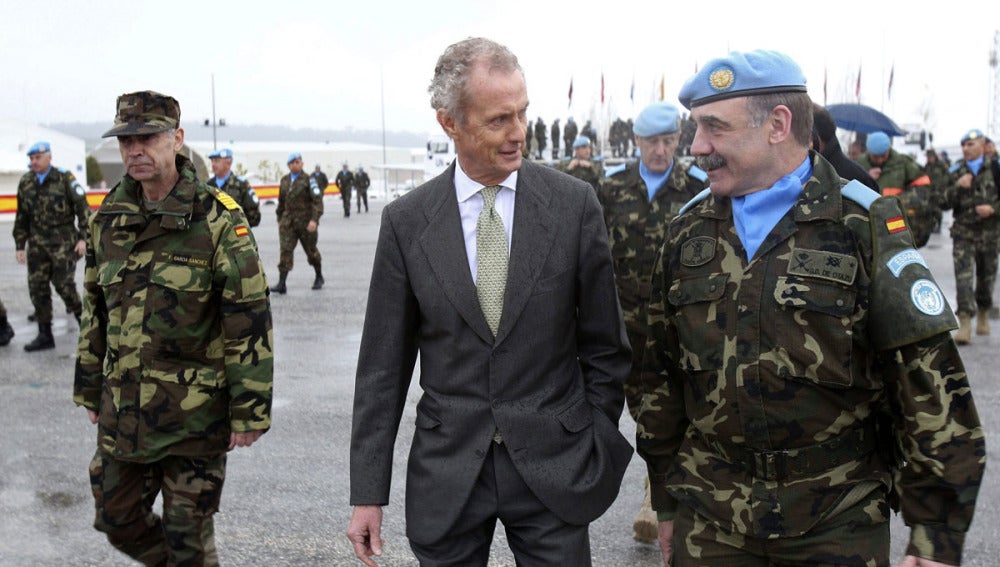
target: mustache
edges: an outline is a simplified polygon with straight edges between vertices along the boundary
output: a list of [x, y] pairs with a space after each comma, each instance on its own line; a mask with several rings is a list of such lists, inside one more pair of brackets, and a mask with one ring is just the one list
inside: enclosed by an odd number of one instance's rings
[[709, 155], [697, 157], [695, 161], [697, 166], [701, 169], [708, 171], [720, 168], [727, 165], [726, 159], [721, 155], [713, 153]]

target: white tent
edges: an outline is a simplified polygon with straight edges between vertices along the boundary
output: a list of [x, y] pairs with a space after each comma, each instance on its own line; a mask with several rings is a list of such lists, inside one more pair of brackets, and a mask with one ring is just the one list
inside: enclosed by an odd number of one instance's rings
[[38, 125], [0, 116], [0, 195], [16, 195], [17, 184], [21, 176], [29, 170], [29, 159], [26, 154], [29, 148], [38, 141], [50, 142], [53, 166], [70, 171], [85, 185], [86, 179], [86, 153], [84, 140]]

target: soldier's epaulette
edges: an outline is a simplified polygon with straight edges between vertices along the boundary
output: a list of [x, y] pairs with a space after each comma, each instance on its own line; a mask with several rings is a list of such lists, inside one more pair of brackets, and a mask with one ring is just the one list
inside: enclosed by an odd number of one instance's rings
[[866, 210], [870, 210], [872, 203], [881, 195], [857, 180], [852, 180], [841, 189], [842, 195], [852, 201], [862, 206]]
[[246, 183], [246, 179], [244, 177], [237, 175], [236, 178], [238, 181]]
[[702, 182], [707, 182], [708, 178], [707, 172], [696, 166], [692, 164], [689, 168], [687, 172], [690, 176], [695, 178]]
[[957, 162], [953, 164], [952, 164], [948, 171], [949, 171], [949, 174], [954, 173], [961, 167], [962, 163], [963, 162]]
[[605, 177], [611, 177], [623, 171], [627, 168], [627, 164], [623, 163], [613, 167], [606, 169], [605, 173]]
[[213, 193], [216, 199], [221, 203], [229, 210], [239, 210], [240, 208], [233, 198], [226, 193], [215, 187]]
[[705, 188], [695, 196], [691, 199], [682, 207], [678, 213], [680, 215], [685, 213], [699, 203], [707, 198], [711, 193], [710, 188]]

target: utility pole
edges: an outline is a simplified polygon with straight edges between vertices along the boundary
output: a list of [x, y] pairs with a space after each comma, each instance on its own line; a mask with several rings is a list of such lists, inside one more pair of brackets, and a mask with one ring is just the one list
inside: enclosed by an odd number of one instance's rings
[[994, 36], [993, 45], [990, 52], [989, 62], [991, 70], [990, 73], [990, 96], [988, 108], [987, 125], [987, 135], [997, 139], [1000, 135], [1000, 30], [996, 30]]

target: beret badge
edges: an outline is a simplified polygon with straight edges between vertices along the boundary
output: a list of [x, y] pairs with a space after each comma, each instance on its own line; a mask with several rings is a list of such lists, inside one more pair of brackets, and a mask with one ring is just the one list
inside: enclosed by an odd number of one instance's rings
[[735, 79], [734, 74], [732, 69], [728, 67], [721, 67], [709, 74], [709, 82], [712, 88], [716, 91], [724, 91], [732, 88]]

